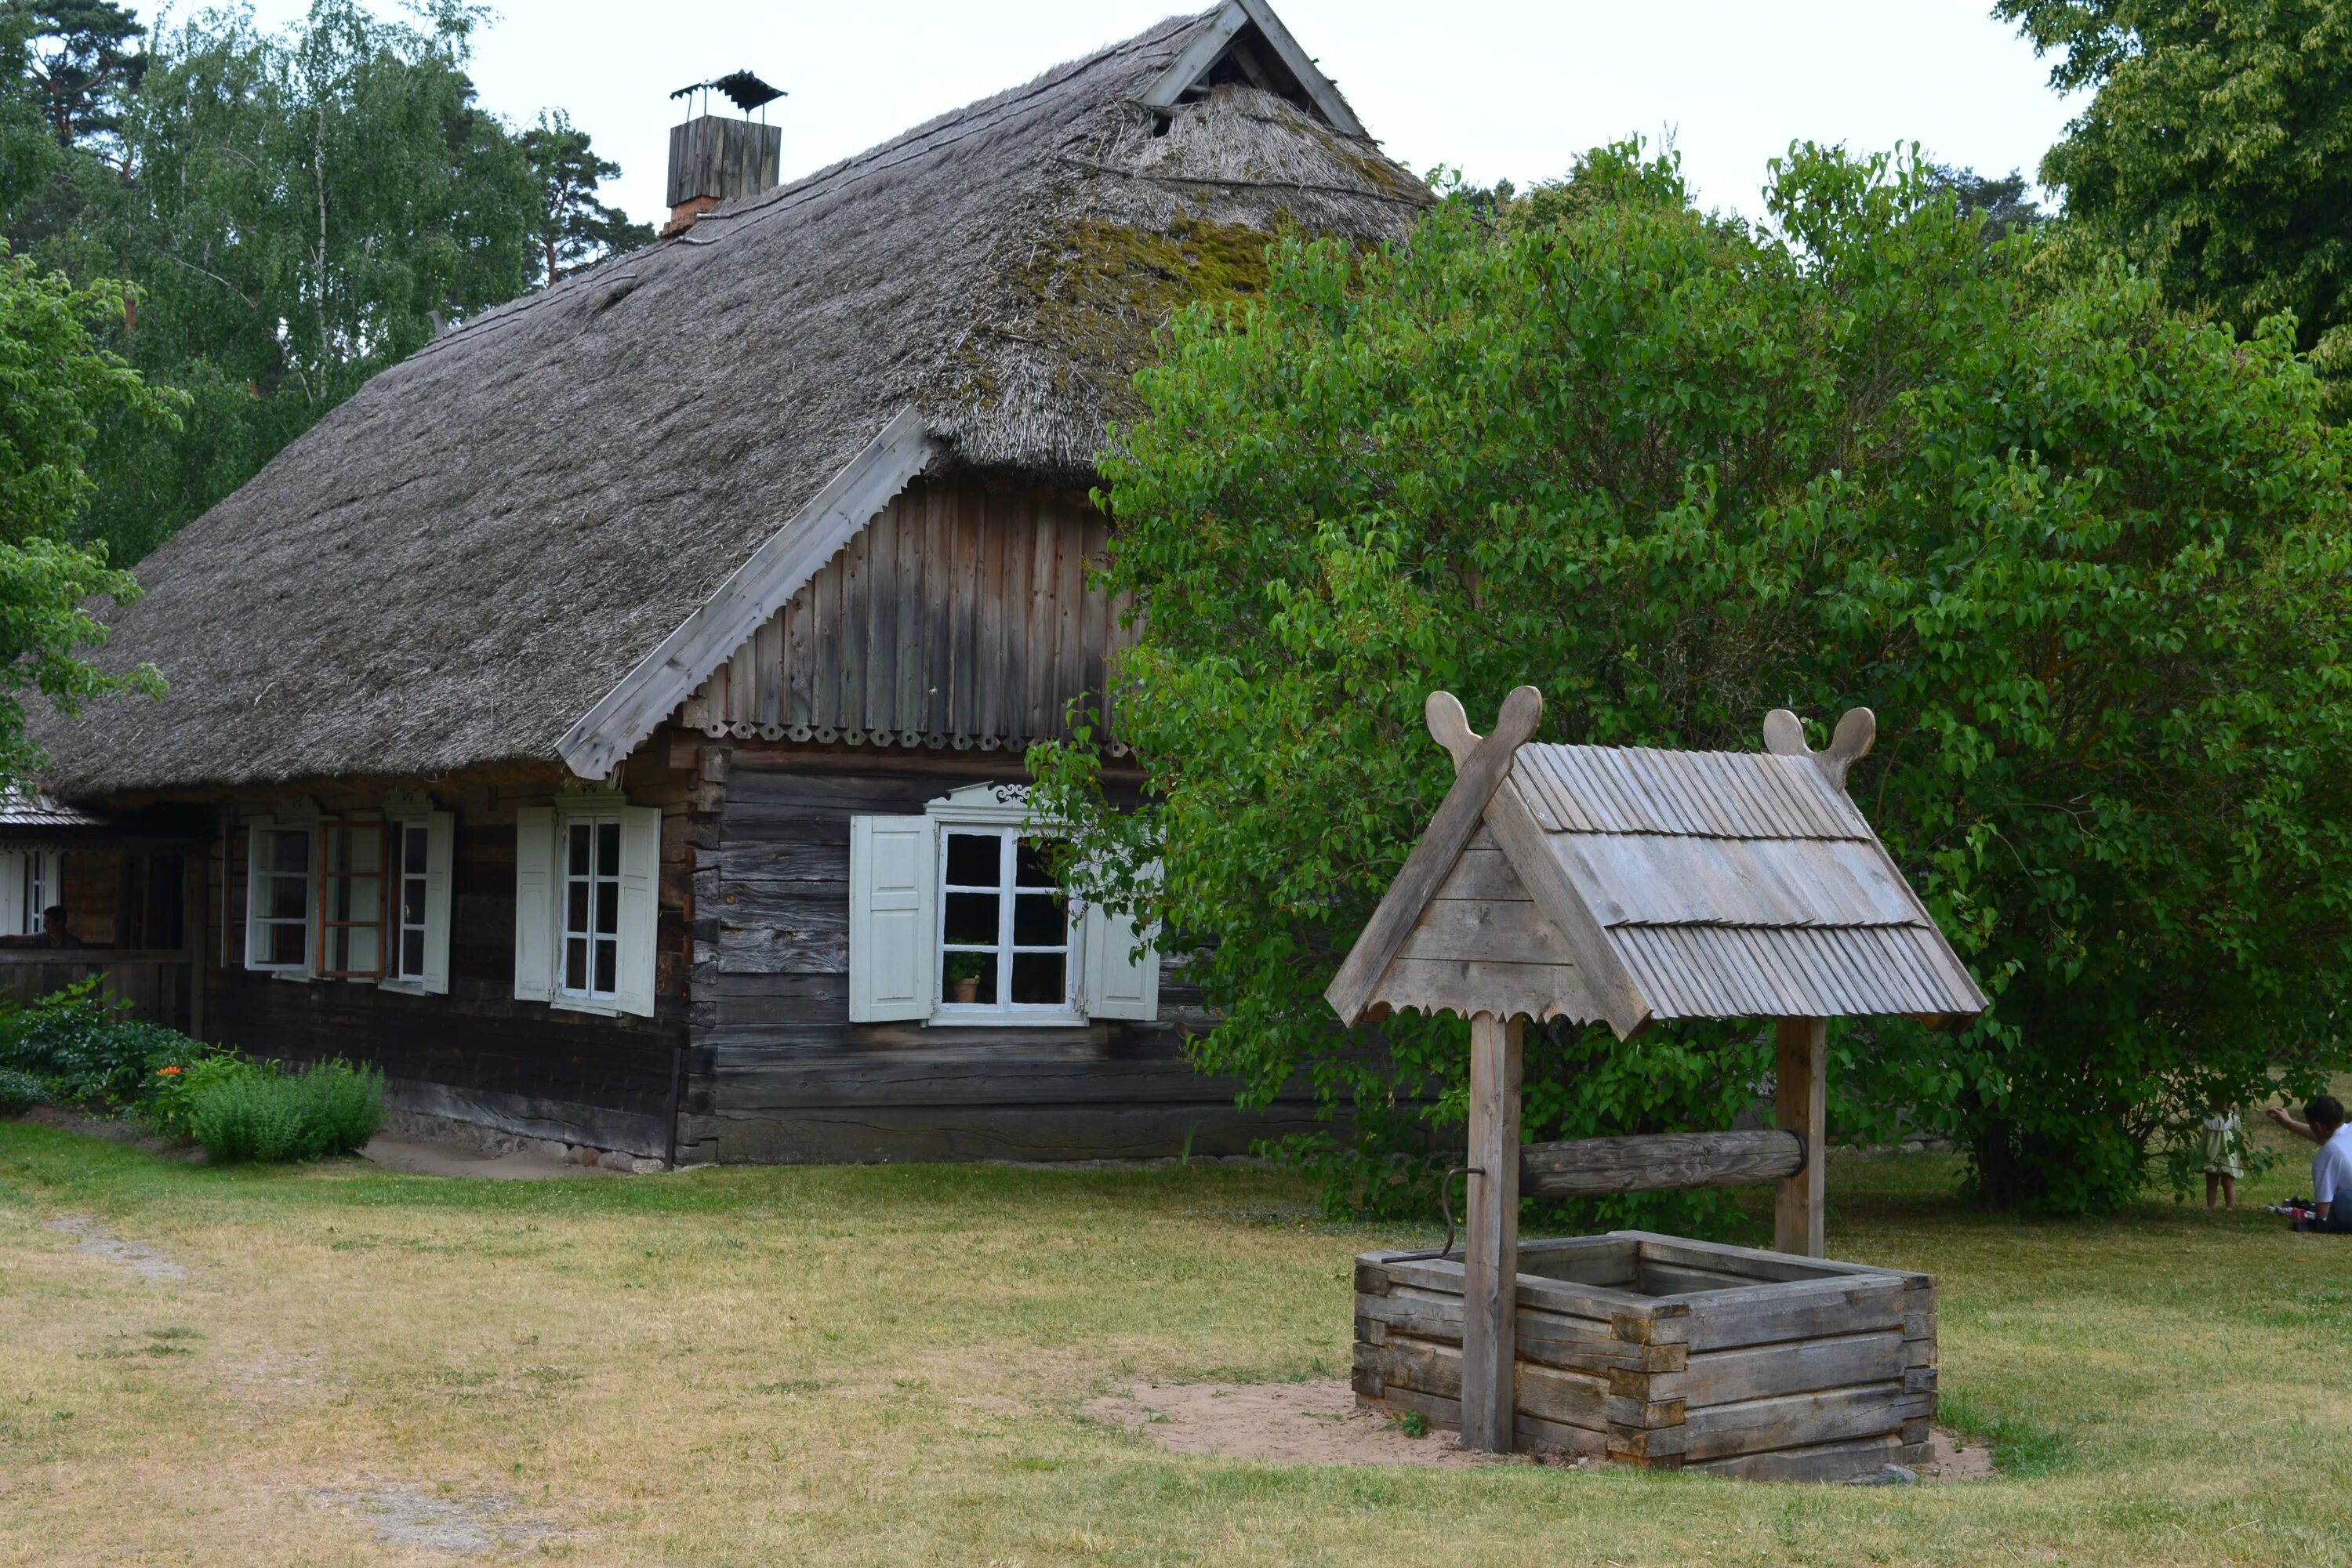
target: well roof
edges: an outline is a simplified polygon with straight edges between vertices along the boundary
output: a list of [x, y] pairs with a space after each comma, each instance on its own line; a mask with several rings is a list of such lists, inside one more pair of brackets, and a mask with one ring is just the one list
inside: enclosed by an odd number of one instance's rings
[[1457, 780], [1326, 994], [1349, 1024], [1394, 1007], [1608, 1022], [1624, 1036], [1652, 1019], [1976, 1016], [1987, 1000], [1844, 789], [1846, 769], [1871, 746], [1875, 721], [1865, 709], [1849, 711], [1827, 752], [1811, 752], [1794, 717], [1779, 711], [1766, 720], [1767, 753], [1538, 744], [1526, 742], [1540, 713], [1540, 697], [1522, 688], [1489, 739], [1469, 734], [1458, 703], [1442, 692], [1430, 700], [1432, 731], [1456, 755]]
[[557, 762], [563, 735], [905, 410], [914, 409], [947, 462], [1085, 479], [1111, 417], [1128, 415], [1150, 333], [1182, 300], [1263, 279], [1263, 238], [1286, 225], [1375, 239], [1402, 235], [1429, 195], [1368, 140], [1332, 124], [1329, 83], [1252, 85], [1213, 74], [1181, 94], [1168, 81], [1216, 30], [1267, 16], [1260, 0], [1234, 0], [1202, 16], [1174, 18], [791, 184], [715, 210], [680, 237], [619, 258], [476, 319], [378, 376], [142, 564], [147, 597], [114, 614], [104, 667], [154, 663], [172, 687], [163, 702], [95, 706], [79, 721], [37, 715], [52, 790], [68, 798], [352, 775], [425, 777], [499, 761]]

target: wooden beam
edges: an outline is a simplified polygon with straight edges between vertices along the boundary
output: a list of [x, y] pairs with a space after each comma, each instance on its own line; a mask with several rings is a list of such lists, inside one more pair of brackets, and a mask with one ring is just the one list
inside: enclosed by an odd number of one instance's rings
[[[1477, 742], [1465, 760], [1457, 751], [1457, 778], [1324, 994], [1346, 1027], [1360, 1022], [1379, 981], [1479, 826], [1489, 801], [1506, 781], [1519, 745], [1533, 734], [1541, 718], [1541, 696], [1534, 687], [1519, 687], [1506, 697], [1493, 733]], [[1444, 743], [1462, 710], [1450, 693], [1433, 693], [1426, 704], [1432, 732]]]
[[1801, 1139], [1808, 1155], [1801, 1171], [1780, 1179], [1775, 1209], [1775, 1248], [1781, 1252], [1813, 1258], [1824, 1257], [1824, 1162], [1821, 1156], [1825, 1131], [1826, 1021], [1817, 1018], [1781, 1018], [1776, 1024], [1775, 1126]]
[[1629, 1038], [1650, 1022], [1653, 1009], [1550, 845], [1549, 839], [1514, 783], [1506, 778], [1486, 805], [1484, 821], [1535, 901], [1570, 947], [1591, 1000], [1621, 1040]]
[[1687, 1132], [1589, 1139], [1526, 1145], [1521, 1149], [1520, 1188], [1523, 1194], [1550, 1196], [1591, 1195], [1742, 1184], [1801, 1175], [1807, 1162], [1804, 1140], [1785, 1131], [1714, 1132]]
[[1464, 1344], [1460, 1441], [1463, 1447], [1507, 1454], [1514, 1447], [1517, 1237], [1523, 1022], [1480, 1011], [1472, 1019], [1468, 1163], [1472, 1170], [1465, 1201]]

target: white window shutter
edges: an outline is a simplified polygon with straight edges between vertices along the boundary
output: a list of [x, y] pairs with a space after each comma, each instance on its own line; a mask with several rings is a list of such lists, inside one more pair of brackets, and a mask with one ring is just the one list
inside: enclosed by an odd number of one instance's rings
[[426, 829], [425, 952], [421, 988], [431, 994], [445, 994], [448, 991], [451, 921], [451, 888], [454, 850], [454, 814], [432, 811], [423, 817]]
[[1084, 977], [1081, 1008], [1089, 1017], [1149, 1021], [1156, 1019], [1160, 964], [1156, 947], [1147, 941], [1139, 952], [1135, 927], [1128, 918], [1091, 903], [1085, 907], [1081, 943]]
[[26, 882], [33, 858], [42, 852], [35, 850], [0, 852], [0, 935], [16, 936], [32, 934], [23, 922], [26, 906]]
[[936, 890], [939, 878], [935, 823], [927, 816], [900, 817], [860, 816], [851, 818], [849, 916], [849, 1016], [853, 1022], [929, 1019], [936, 999], [937, 941]]
[[518, 999], [549, 1001], [554, 973], [555, 886], [554, 882], [555, 812], [547, 807], [525, 807], [518, 810], [514, 945], [515, 967], [514, 994]]
[[257, 955], [266, 951], [260, 916], [265, 904], [258, 893], [264, 859], [264, 847], [275, 820], [271, 816], [258, 816], [248, 820], [248, 863], [246, 881], [247, 907], [245, 961], [247, 968], [261, 967], [256, 963]]
[[649, 1017], [655, 1014], [661, 815], [657, 807], [620, 807], [621, 838], [618, 964], [614, 1005], [618, 1011]]

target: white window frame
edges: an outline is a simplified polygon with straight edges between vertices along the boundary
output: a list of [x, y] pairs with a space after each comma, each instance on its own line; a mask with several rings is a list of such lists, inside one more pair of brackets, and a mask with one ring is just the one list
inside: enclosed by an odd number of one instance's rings
[[[410, 994], [445, 994], [448, 992], [454, 846], [454, 814], [432, 810], [427, 800], [394, 798], [386, 805], [385, 970], [382, 989]], [[406, 853], [412, 834], [423, 836], [425, 866], [421, 875], [407, 869]], [[406, 921], [411, 881], [422, 881], [422, 926]], [[421, 934], [422, 963], [416, 971], [408, 970], [406, 933], [414, 929]]]
[[[306, 801], [291, 804], [272, 814], [257, 816], [248, 821], [245, 968], [284, 979], [307, 982], [312, 979], [320, 947], [318, 926], [319, 906], [320, 816], [315, 805]], [[299, 876], [304, 892], [299, 923], [303, 937], [301, 960], [292, 963], [264, 962], [257, 956], [268, 949], [262, 937], [268, 929], [295, 924], [294, 918], [264, 914], [261, 892], [266, 879], [292, 879]], [[299, 836], [304, 843], [303, 868], [299, 873], [264, 868], [265, 843], [274, 845], [281, 836]]]
[[61, 850], [34, 847], [0, 851], [0, 936], [37, 936], [43, 930], [43, 910], [61, 902]]
[[[922, 816], [853, 816], [849, 930], [849, 1016], [852, 1022], [909, 1022], [949, 1027], [1076, 1028], [1108, 1020], [1153, 1021], [1158, 1017], [1158, 956], [1148, 933], [1140, 963], [1131, 957], [1138, 940], [1129, 922], [1070, 899], [1066, 903], [1065, 1004], [954, 1003], [947, 984], [948, 835], [957, 831], [992, 833], [1006, 841], [1048, 837], [1032, 824], [1025, 785], [983, 784], [966, 787], [929, 804]], [[1015, 898], [999, 882], [1000, 915], [1000, 954], [1012, 946], [1006, 929]], [[1010, 965], [1000, 963], [1000, 998], [1009, 998]], [[1010, 879], [1013, 849], [1001, 850], [1000, 879]], [[929, 876], [907, 886], [917, 864], [929, 868]]]
[[[1058, 1026], [1083, 1025], [1088, 1021], [1079, 1006], [1081, 922], [1065, 897], [1060, 898], [1063, 938], [1059, 944], [1018, 944], [1016, 928], [1020, 889], [1016, 882], [1020, 841], [1039, 837], [1022, 825], [971, 820], [950, 811], [935, 816], [937, 900], [932, 950], [931, 1023], [944, 1026], [1004, 1024]], [[946, 936], [950, 900], [956, 894], [993, 896], [999, 908], [994, 942], [984, 948], [950, 944]], [[1019, 1003], [1011, 999], [1013, 967], [1024, 952], [1061, 954], [1064, 980], [1062, 999], [1054, 1003]], [[946, 970], [953, 952], [987, 952], [998, 957], [996, 997], [967, 1004], [951, 1001]], [[997, 842], [997, 883], [991, 888], [971, 887], [948, 882], [950, 840], [957, 836], [992, 838]]]
[[[617, 792], [560, 796], [551, 806], [521, 808], [517, 813], [516, 996], [567, 1011], [606, 1016], [654, 1016], [656, 1005], [661, 811], [631, 805]], [[608, 991], [594, 988], [593, 880], [594, 824], [617, 825], [620, 841], [616, 872], [615, 986]], [[592, 889], [588, 955], [590, 988], [577, 991], [563, 985], [571, 880], [568, 856], [571, 830], [575, 825], [591, 826]]]

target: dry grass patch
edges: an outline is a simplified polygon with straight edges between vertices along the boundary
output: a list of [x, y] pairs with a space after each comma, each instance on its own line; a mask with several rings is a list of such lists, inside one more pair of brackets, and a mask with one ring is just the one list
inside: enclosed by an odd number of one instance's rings
[[[1942, 1195], [1951, 1170], [1937, 1159], [1858, 1162], [1834, 1171], [1832, 1230], [1841, 1254], [1941, 1273], [1946, 1391], [1960, 1418], [2000, 1440], [2014, 1467], [1994, 1481], [1938, 1489], [1800, 1489], [1514, 1465], [1451, 1470], [1249, 1464], [1171, 1455], [1084, 1407], [1141, 1379], [1258, 1382], [1343, 1375], [1350, 1347], [1350, 1257], [1411, 1237], [1315, 1221], [1299, 1184], [1274, 1172], [887, 1167], [744, 1171], [521, 1184], [388, 1176], [350, 1164], [297, 1172], [208, 1171], [44, 1128], [0, 1126], [0, 1563], [360, 1563], [518, 1559], [589, 1563], [1024, 1563], [2330, 1562], [2352, 1518], [2341, 1471], [2352, 1388], [2340, 1352], [2352, 1303], [2352, 1251], [2332, 1238], [2284, 1237], [2271, 1221], [2152, 1205], [2112, 1226], [2015, 1224], [1968, 1213]], [[78, 1214], [187, 1269], [151, 1281], [43, 1226]]]

